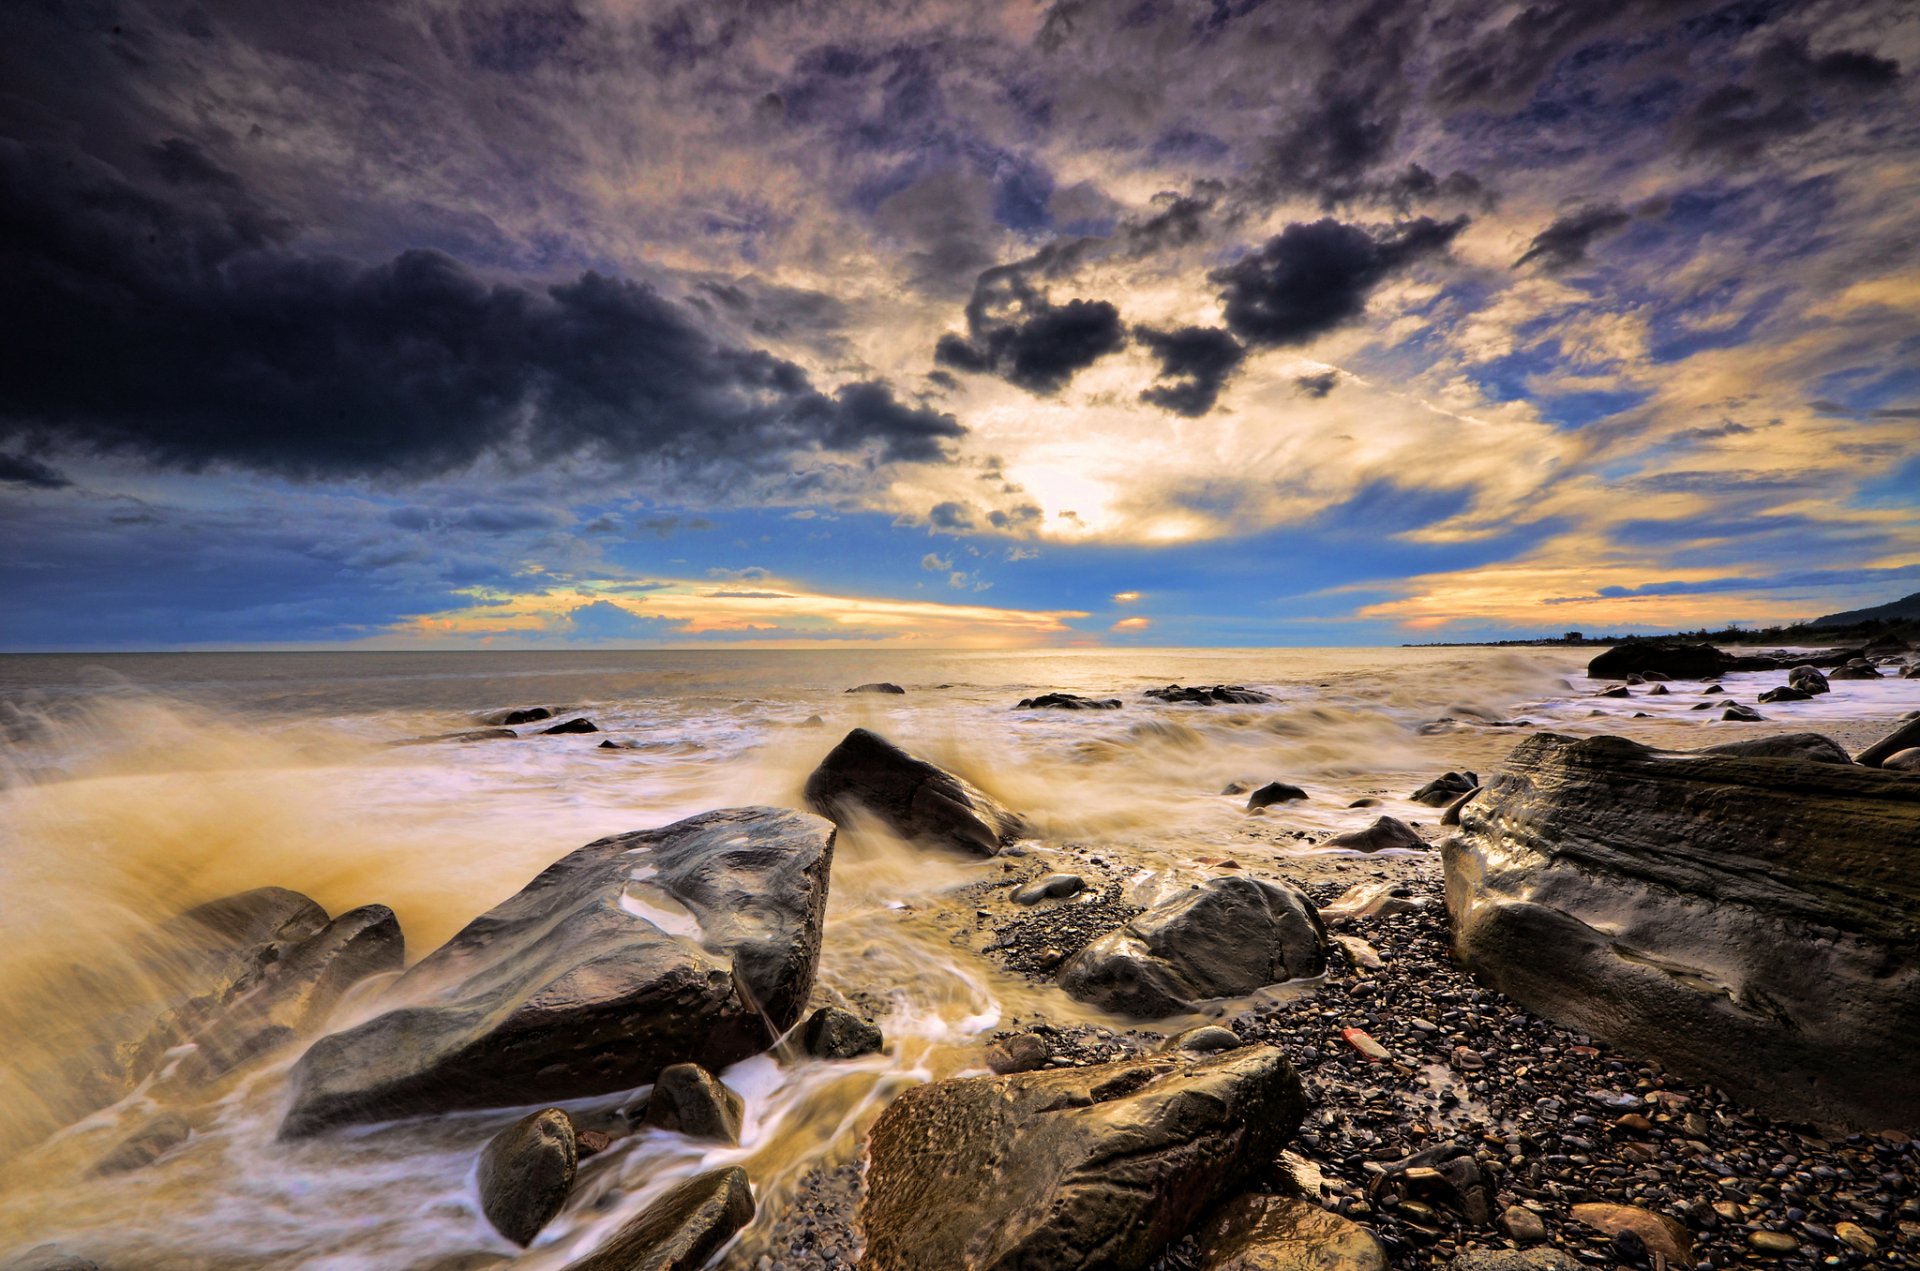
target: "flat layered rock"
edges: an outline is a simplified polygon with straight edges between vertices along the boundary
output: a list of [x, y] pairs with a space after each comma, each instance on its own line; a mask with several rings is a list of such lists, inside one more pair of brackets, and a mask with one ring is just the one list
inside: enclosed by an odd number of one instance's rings
[[1123, 704], [1118, 698], [1095, 699], [1064, 692], [1050, 692], [1018, 701], [1015, 709], [1053, 709], [1078, 711], [1091, 710], [1119, 710]]
[[1295, 888], [1249, 876], [1218, 877], [1171, 897], [1087, 945], [1062, 967], [1058, 982], [1069, 995], [1119, 1014], [1151, 1019], [1181, 1013], [1199, 1001], [1247, 994], [1267, 985], [1320, 974], [1325, 969], [1327, 933], [1311, 901]]
[[804, 795], [810, 807], [842, 826], [864, 814], [873, 816], [905, 840], [989, 857], [1019, 836], [1023, 828], [1021, 819], [971, 783], [901, 748], [868, 729], [855, 728], [823, 760], [806, 781]]
[[1444, 845], [1447, 896], [1457, 955], [1483, 980], [1545, 1017], [1724, 1088], [1775, 1115], [1823, 1123], [1913, 1129], [1920, 1116], [1920, 853], [1920, 781], [1862, 766], [1737, 754], [1663, 752], [1619, 738], [1541, 735], [1523, 742], [1461, 816], [1461, 832]]
[[1306, 1109], [1299, 1078], [1278, 1048], [1254, 1045], [1207, 1058], [1176, 1052], [1086, 1067], [937, 1082], [905, 1091], [878, 1119], [869, 1138], [866, 1196], [859, 1216], [866, 1243], [862, 1271], [1138, 1271], [1256, 1167], [1270, 1163], [1296, 1130]]
[[813, 986], [835, 834], [830, 823], [805, 813], [760, 807], [709, 812], [663, 828], [605, 838], [569, 854], [399, 978], [388, 992], [396, 1007], [360, 1026], [323, 1038], [308, 1049], [293, 1071], [294, 1099], [283, 1130], [296, 1135], [336, 1124], [447, 1110], [556, 1101], [621, 1090], [650, 1082], [668, 1065], [693, 1061], [713, 1071], [765, 1049], [799, 1018]]

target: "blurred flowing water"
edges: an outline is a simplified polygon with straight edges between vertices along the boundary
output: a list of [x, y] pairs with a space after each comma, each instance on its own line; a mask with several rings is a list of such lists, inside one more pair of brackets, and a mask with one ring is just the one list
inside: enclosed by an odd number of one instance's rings
[[[866, 725], [964, 775], [1029, 816], [1036, 838], [1109, 847], [1144, 879], [1175, 875], [1198, 851], [1228, 846], [1253, 868], [1283, 878], [1311, 848], [1247, 850], [1243, 801], [1219, 796], [1226, 781], [1287, 779], [1315, 796], [1286, 810], [1288, 825], [1311, 831], [1354, 828], [1350, 800], [1367, 794], [1406, 820], [1435, 816], [1404, 796], [1444, 768], [1491, 767], [1521, 735], [1516, 719], [1569, 731], [1619, 731], [1680, 746], [1719, 740], [1688, 693], [1597, 703], [1579, 672], [1592, 650], [1287, 649], [1021, 653], [765, 652], [298, 653], [0, 657], [0, 1120], [0, 1255], [55, 1240], [124, 1268], [563, 1267], [690, 1171], [739, 1162], [753, 1178], [761, 1213], [739, 1245], [748, 1251], [809, 1169], [853, 1159], [860, 1129], [906, 1084], [980, 1069], [984, 1041], [1016, 1016], [1121, 1024], [1004, 969], [968, 945], [957, 887], [1001, 877], [1000, 863], [946, 860], [869, 832], [842, 835], [834, 865], [818, 992], [873, 1013], [889, 1038], [887, 1054], [825, 1064], [785, 1049], [739, 1063], [723, 1077], [747, 1098], [747, 1127], [740, 1147], [703, 1145], [657, 1131], [630, 1136], [586, 1164], [566, 1209], [526, 1252], [498, 1237], [479, 1212], [473, 1177], [478, 1148], [527, 1108], [445, 1116], [281, 1141], [276, 1137], [301, 1039], [183, 1103], [162, 1069], [125, 1100], [74, 1120], [59, 1077], [71, 1054], [170, 983], [163, 920], [198, 902], [265, 885], [301, 890], [333, 913], [377, 901], [397, 911], [413, 962], [569, 850], [607, 834], [661, 825], [710, 808], [748, 804], [798, 805], [805, 775], [851, 726]], [[474, 728], [481, 713], [535, 704], [591, 717], [599, 734], [393, 744]], [[186, 1114], [193, 1137], [147, 1169], [97, 1177], [92, 1166], [130, 1131], [167, 1109]], [[1920, 704], [1920, 681], [1838, 684], [1796, 720], [1885, 718]], [[1242, 683], [1274, 694], [1274, 705], [1197, 707], [1147, 702], [1141, 690], [1167, 684]], [[1017, 699], [1050, 689], [1124, 699], [1123, 709], [1099, 712], [1013, 711]], [[364, 982], [334, 1009], [327, 1031], [378, 1014], [387, 978]], [[572, 1104], [581, 1118], [605, 1117], [632, 1094]], [[1746, 699], [1776, 676], [1729, 676], [1729, 693]], [[847, 695], [847, 686], [885, 678], [906, 695]]]

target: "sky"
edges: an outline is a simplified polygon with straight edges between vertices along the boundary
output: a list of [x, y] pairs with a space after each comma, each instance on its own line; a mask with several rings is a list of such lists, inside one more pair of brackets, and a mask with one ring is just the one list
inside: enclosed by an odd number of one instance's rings
[[1535, 0], [1020, 0], [559, 0], [254, 3], [25, 0], [0, 10], [0, 649], [1355, 645], [1778, 623], [1920, 592], [1920, 8], [1906, 0]]

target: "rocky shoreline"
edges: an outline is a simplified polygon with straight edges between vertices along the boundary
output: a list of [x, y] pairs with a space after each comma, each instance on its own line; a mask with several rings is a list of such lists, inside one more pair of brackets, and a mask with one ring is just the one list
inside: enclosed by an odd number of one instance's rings
[[[1920, 886], [1920, 720], [1858, 751], [1804, 732], [1683, 752], [1533, 730], [1485, 779], [1463, 765], [1398, 798], [1429, 816], [1376, 814], [1380, 798], [1354, 800], [1352, 830], [1302, 831], [1288, 814], [1309, 792], [1284, 781], [1227, 787], [1247, 818], [1233, 843], [1198, 847], [1173, 871], [1094, 843], [1047, 840], [1019, 809], [866, 727], [847, 733], [805, 781], [806, 810], [738, 807], [596, 842], [570, 854], [358, 1005], [354, 1024], [318, 1038], [306, 1034], [353, 983], [398, 969], [399, 929], [385, 909], [333, 919], [295, 893], [250, 893], [229, 903], [233, 946], [195, 955], [218, 974], [165, 1013], [135, 1074], [179, 1095], [182, 1074], [217, 1057], [222, 1075], [299, 1042], [282, 1132], [289, 1142], [466, 1109], [535, 1108], [475, 1152], [475, 1205], [512, 1244], [532, 1246], [608, 1158], [630, 1170], [659, 1135], [707, 1154], [569, 1268], [895, 1268], [1566, 1271], [1567, 1267], [1920, 1267]], [[878, 834], [975, 872], [924, 912], [897, 915], [1034, 984], [1039, 1007], [1007, 1021], [954, 1076], [901, 1083], [791, 1190], [768, 1204], [741, 1163], [748, 1100], [726, 1083], [739, 1060], [852, 1064], [886, 1049], [875, 1003], [821, 994], [815, 984], [839, 839]], [[1714, 650], [1644, 644], [1595, 659], [1595, 696], [1658, 696], [1745, 666]], [[1887, 652], [1769, 663], [1790, 677], [1772, 707], [1912, 664]], [[1170, 685], [1146, 693], [1159, 710], [1247, 709], [1275, 702], [1260, 688]], [[102, 1159], [114, 1173], [146, 1169], [195, 1133], [160, 1117]], [[45, 1246], [0, 1265], [8, 1271], [115, 1271], [83, 1249]], [[1118, 711], [1118, 700], [1043, 693], [1014, 710]], [[542, 725], [564, 713], [541, 707], [492, 714], [488, 726]], [[1063, 1021], [1049, 1013], [1060, 993], [1086, 1009]], [[907, 697], [897, 684], [866, 684], [848, 693]], [[184, 1046], [188, 1061], [162, 1068], [160, 1050]], [[373, 924], [379, 956], [356, 933]]]

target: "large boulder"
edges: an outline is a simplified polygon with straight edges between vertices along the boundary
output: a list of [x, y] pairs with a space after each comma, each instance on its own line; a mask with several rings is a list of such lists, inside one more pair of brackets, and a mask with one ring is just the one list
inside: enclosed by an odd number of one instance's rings
[[1205, 1058], [1174, 1052], [1085, 1067], [936, 1082], [906, 1091], [876, 1121], [868, 1142], [867, 1193], [859, 1216], [866, 1243], [863, 1271], [1093, 1271], [1138, 1271], [1255, 1168], [1269, 1164], [1298, 1127], [1306, 1106], [1299, 1079], [1279, 1049], [1256, 1045]]
[[1461, 816], [1461, 832], [1444, 845], [1446, 892], [1457, 954], [1482, 980], [1550, 1019], [1725, 1088], [1747, 1102], [1794, 1119], [1913, 1130], [1920, 1121], [1920, 868], [1920, 781], [1855, 765], [1728, 754], [1662, 752], [1621, 738], [1541, 735], [1524, 741]]
[[1733, 667], [1735, 659], [1712, 645], [1654, 641], [1628, 641], [1607, 650], [1590, 661], [1587, 674], [1592, 679], [1624, 679], [1628, 674], [1656, 672], [1672, 679], [1700, 679], [1721, 675]]
[[977, 787], [864, 728], [855, 728], [825, 758], [806, 781], [804, 793], [809, 806], [840, 825], [863, 814], [873, 816], [904, 839], [989, 857], [1019, 836], [1023, 828], [1020, 818]]
[[1120, 1014], [1153, 1019], [1187, 1011], [1196, 1001], [1248, 994], [1264, 986], [1319, 974], [1325, 969], [1326, 931], [1312, 902], [1296, 888], [1245, 876], [1226, 876], [1209, 880], [1169, 898], [1084, 947], [1063, 966], [1058, 981], [1071, 996]]
[[812, 990], [835, 836], [831, 824], [809, 814], [756, 806], [711, 812], [669, 826], [601, 839], [564, 857], [402, 976], [390, 990], [395, 1009], [312, 1045], [293, 1070], [294, 1097], [284, 1132], [302, 1134], [333, 1124], [456, 1109], [555, 1101], [622, 1090], [650, 1082], [668, 1065], [692, 1061], [714, 1071], [764, 1049], [798, 1019]]
[[1849, 765], [1854, 761], [1839, 744], [1826, 736], [1814, 733], [1790, 733], [1720, 744], [1705, 748], [1693, 753], [1739, 757], [1799, 759], [1807, 762]]

